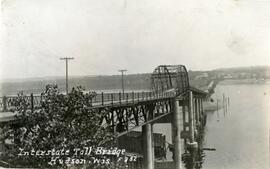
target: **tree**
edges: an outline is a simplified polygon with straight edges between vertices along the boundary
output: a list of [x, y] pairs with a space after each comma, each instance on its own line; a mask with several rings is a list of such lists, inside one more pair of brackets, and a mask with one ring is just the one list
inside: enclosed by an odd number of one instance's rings
[[[23, 93], [19, 93], [12, 103], [15, 107], [14, 112], [17, 112], [16, 119], [16, 123], [4, 126], [1, 135], [1, 140], [11, 140], [12, 144], [8, 146], [3, 156], [5, 161], [14, 165], [16, 164], [16, 167], [51, 167], [48, 163], [51, 159], [51, 155], [45, 156], [34, 156], [30, 155], [26, 156], [18, 156], [18, 155], [22, 149], [29, 151], [34, 150], [46, 150], [46, 151], [54, 149], [56, 150], [63, 149], [73, 150], [77, 148], [105, 145], [113, 145], [115, 139], [112, 133], [110, 133], [108, 129], [100, 125], [100, 120], [106, 111], [99, 112], [91, 106], [91, 99], [97, 94], [93, 92], [84, 93], [83, 88], [81, 87], [73, 88], [67, 96], [60, 93], [57, 85], [47, 85], [45, 92], [41, 94], [40, 106], [33, 109], [34, 110], [29, 109], [30, 105], [29, 100]], [[62, 168], [68, 165], [58, 164], [52, 168], [54, 168], [58, 166]], [[67, 158], [73, 155], [67, 155], [63, 158]]]

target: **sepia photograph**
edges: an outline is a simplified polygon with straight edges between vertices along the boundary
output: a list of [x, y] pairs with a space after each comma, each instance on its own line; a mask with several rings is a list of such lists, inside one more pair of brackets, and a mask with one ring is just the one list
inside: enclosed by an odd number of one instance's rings
[[270, 169], [270, 0], [139, 0], [1, 0], [0, 27], [0, 169], [10, 168], [37, 169], [41, 168], [56, 169]]

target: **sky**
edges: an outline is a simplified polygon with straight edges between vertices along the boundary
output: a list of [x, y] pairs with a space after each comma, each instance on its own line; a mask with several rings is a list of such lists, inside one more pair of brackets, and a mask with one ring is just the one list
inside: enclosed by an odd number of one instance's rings
[[209, 70], [222, 67], [229, 67], [263, 65], [270, 65], [270, 0], [205, 0], [201, 1], [195, 0], [136, 0], [1, 0], [1, 10], [0, 75], [0, 80], [7, 79], [26, 78], [52, 76], [65, 76], [65, 64], [59, 57], [74, 57], [75, 59], [69, 62], [69, 75], [102, 75], [119, 74], [118, 69], [127, 69], [129, 74], [151, 72], [160, 64], [183, 64], [190, 70]]

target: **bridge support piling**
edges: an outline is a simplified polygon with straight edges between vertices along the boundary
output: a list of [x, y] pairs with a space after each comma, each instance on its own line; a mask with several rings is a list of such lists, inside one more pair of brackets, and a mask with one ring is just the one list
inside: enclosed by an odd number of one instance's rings
[[144, 169], [154, 169], [154, 160], [153, 153], [154, 155], [153, 144], [153, 133], [152, 124], [144, 124], [146, 125], [142, 126], [143, 146], [143, 159]]
[[[185, 134], [186, 132], [186, 107], [183, 103], [182, 107], [182, 111], [183, 115], [182, 119], [183, 117], [183, 130]], [[185, 137], [184, 140], [185, 144], [187, 141], [187, 140]]]
[[203, 117], [203, 111], [204, 113], [203, 106], [203, 100], [201, 98], [201, 113]]
[[198, 103], [198, 108], [199, 112], [198, 110], [199, 116], [199, 120], [201, 124], [201, 98], [199, 98]]
[[189, 139], [189, 143], [187, 144], [188, 148], [193, 149], [197, 148], [197, 142], [195, 142], [195, 138], [194, 133], [195, 133], [194, 124], [194, 116], [193, 116], [194, 114], [193, 109], [194, 111], [193, 98], [193, 94], [191, 90], [189, 93], [189, 107], [188, 105], [189, 109], [188, 107], [189, 113], [189, 136], [190, 134]]
[[194, 105], [195, 109], [195, 126], [198, 127], [199, 123], [199, 107], [198, 109], [199, 105], [198, 107], [199, 100], [197, 99], [196, 98], [194, 103], [196, 104]]
[[181, 114], [178, 110], [178, 107], [177, 100], [175, 99], [172, 100], [173, 114], [173, 119], [172, 123], [173, 129], [173, 134], [174, 152], [174, 159], [175, 169], [181, 169], [181, 134], [180, 136], [181, 128], [180, 130], [181, 122]]
[[198, 101], [198, 117], [200, 124], [201, 122], [201, 98], [199, 98]]
[[200, 108], [201, 112], [200, 110], [201, 116], [201, 118], [202, 126], [206, 125], [205, 124], [205, 117], [203, 107], [203, 99], [200, 99]]
[[198, 118], [199, 124], [198, 125], [200, 129], [202, 126], [202, 121], [201, 108], [201, 98], [198, 99], [198, 105], [197, 103], [198, 109]]
[[196, 104], [197, 108], [197, 121], [198, 121], [197, 125], [200, 129], [201, 127], [202, 122], [201, 119], [201, 98], [198, 98], [197, 101], [197, 106]]

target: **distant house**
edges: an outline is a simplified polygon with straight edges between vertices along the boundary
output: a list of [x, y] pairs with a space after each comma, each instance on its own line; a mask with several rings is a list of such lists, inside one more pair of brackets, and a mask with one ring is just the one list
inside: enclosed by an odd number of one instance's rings
[[232, 79], [234, 77], [230, 74], [225, 75], [223, 78], [226, 79]]
[[208, 78], [209, 74], [208, 76], [208, 73], [202, 73], [202, 74], [195, 77], [195, 80], [204, 79], [204, 78]]

